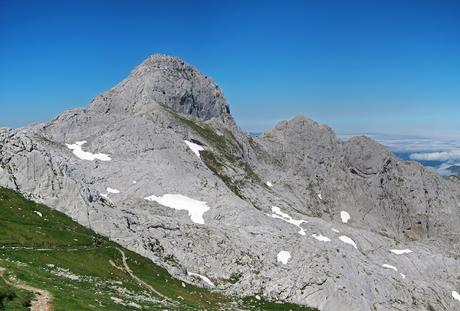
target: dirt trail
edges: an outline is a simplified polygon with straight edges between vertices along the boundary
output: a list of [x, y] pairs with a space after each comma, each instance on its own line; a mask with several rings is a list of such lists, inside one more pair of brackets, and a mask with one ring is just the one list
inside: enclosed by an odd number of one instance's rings
[[0, 275], [8, 285], [21, 289], [35, 293], [35, 298], [31, 301], [31, 305], [30, 310], [33, 311], [52, 311], [53, 309], [51, 303], [53, 297], [51, 293], [45, 290], [37, 288], [24, 284], [20, 283], [17, 281], [11, 281], [5, 277], [3, 275], [6, 269], [0, 266]]
[[134, 274], [127, 263], [127, 258], [123, 250], [122, 250], [118, 248], [117, 249], [120, 253], [122, 257], [123, 266], [126, 272], [134, 279], [143, 286], [147, 288], [153, 292], [155, 294], [160, 297], [169, 302], [172, 302], [169, 298], [165, 296], [156, 290], [150, 285], [145, 282]]

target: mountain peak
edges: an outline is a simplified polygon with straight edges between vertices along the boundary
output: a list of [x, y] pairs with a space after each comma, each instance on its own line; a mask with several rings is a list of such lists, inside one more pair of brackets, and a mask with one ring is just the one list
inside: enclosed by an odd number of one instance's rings
[[215, 118], [225, 120], [231, 118], [227, 102], [222, 91], [211, 79], [204, 75], [191, 65], [176, 57], [159, 54], [153, 54], [134, 69], [128, 77], [113, 88], [97, 97], [91, 103], [89, 109], [95, 110], [106, 113], [127, 113], [134, 114], [150, 112], [162, 105], [166, 106], [177, 112], [193, 116], [203, 121]]

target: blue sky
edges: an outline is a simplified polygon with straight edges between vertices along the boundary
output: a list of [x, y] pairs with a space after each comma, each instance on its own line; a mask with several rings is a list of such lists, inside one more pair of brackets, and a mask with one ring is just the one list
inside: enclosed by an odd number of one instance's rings
[[120, 81], [149, 54], [156, 52], [179, 56], [213, 78], [224, 90], [232, 112], [241, 126], [248, 131], [261, 131], [273, 127], [277, 121], [302, 114], [333, 127], [338, 133], [397, 133], [452, 138], [460, 138], [460, 1], [331, 1], [41, 1], [0, 1], [0, 126], [15, 127], [48, 120], [67, 108], [85, 106], [95, 96]]

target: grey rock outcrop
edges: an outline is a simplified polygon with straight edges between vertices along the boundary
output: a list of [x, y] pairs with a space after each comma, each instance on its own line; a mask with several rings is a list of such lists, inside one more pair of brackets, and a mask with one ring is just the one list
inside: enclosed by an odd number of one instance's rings
[[229, 108], [222, 91], [212, 80], [198, 71], [192, 66], [177, 58], [158, 54], [154, 54], [133, 70], [129, 77], [113, 88], [95, 98], [90, 104], [88, 109], [104, 114], [115, 113], [126, 115], [132, 115], [152, 112], [164, 105], [177, 112], [193, 116], [203, 121], [218, 117], [222, 120], [231, 119]]
[[[460, 291], [460, 184], [455, 179], [446, 179], [414, 162], [401, 161], [382, 146], [366, 137], [358, 137], [341, 142], [330, 128], [303, 117], [281, 122], [260, 137], [252, 137], [239, 129], [231, 116], [223, 93], [212, 81], [181, 60], [167, 56], [153, 55], [133, 71], [129, 77], [110, 90], [95, 98], [87, 108], [66, 111], [50, 122], [18, 129], [0, 129], [0, 185], [15, 189], [37, 201], [45, 203], [67, 214], [79, 222], [164, 266], [173, 274], [187, 282], [201, 282], [187, 275], [187, 271], [207, 276], [219, 290], [229, 294], [250, 295], [260, 294], [268, 299], [279, 299], [332, 311], [339, 310], [460, 310], [460, 302], [452, 298], [452, 291]], [[180, 195], [205, 203], [209, 209], [202, 214], [204, 224], [193, 222], [188, 211], [171, 208], [159, 198], [167, 194]], [[276, 259], [282, 250], [290, 253], [286, 265]], [[203, 148], [198, 157], [183, 140]], [[107, 155], [109, 161], [83, 159], [96, 154]], [[391, 250], [411, 250], [398, 256]], [[158, 200], [145, 200], [153, 195]], [[81, 146], [81, 153], [74, 153]]]

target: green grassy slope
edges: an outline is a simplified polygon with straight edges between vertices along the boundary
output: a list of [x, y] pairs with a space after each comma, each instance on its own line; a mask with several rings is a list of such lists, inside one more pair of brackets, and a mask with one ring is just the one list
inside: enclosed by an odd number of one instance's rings
[[[90, 310], [210, 310], [313, 310], [307, 308], [290, 304], [281, 304], [258, 300], [253, 297], [240, 298], [224, 296], [218, 293], [184, 283], [174, 278], [164, 269], [154, 264], [149, 260], [137, 254], [127, 250], [90, 230], [81, 226], [63, 214], [40, 204], [27, 200], [17, 193], [11, 190], [0, 188], [0, 267], [4, 268], [3, 276], [0, 280], [0, 310], [27, 310], [33, 294], [7, 284], [4, 279], [49, 291], [53, 296], [52, 305], [55, 311]], [[122, 253], [126, 254], [128, 266], [135, 276], [142, 280], [144, 284], [133, 278], [123, 266]]]

